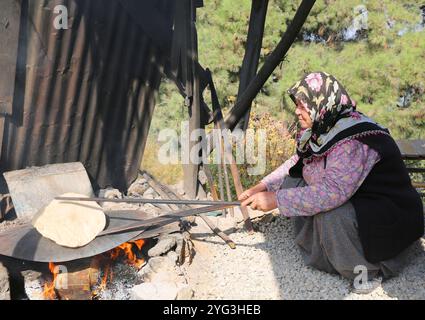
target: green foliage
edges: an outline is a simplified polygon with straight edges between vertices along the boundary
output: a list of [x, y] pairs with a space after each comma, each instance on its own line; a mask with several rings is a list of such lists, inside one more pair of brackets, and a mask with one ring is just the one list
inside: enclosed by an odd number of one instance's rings
[[150, 134], [152, 137], [156, 137], [159, 131], [163, 128], [172, 128], [176, 130], [180, 133], [180, 122], [187, 118], [187, 109], [184, 105], [184, 99], [180, 94], [172, 81], [165, 79], [161, 84], [158, 95], [156, 98], [156, 104], [150, 130]]
[[[358, 109], [389, 128], [394, 138], [425, 138], [425, 70], [423, 66], [425, 59], [425, 31], [417, 32], [407, 32], [401, 37], [397, 33], [420, 22], [419, 4], [414, 0], [348, 0], [344, 1], [330, 0], [317, 0], [301, 32], [298, 41], [293, 44], [281, 66], [275, 70], [272, 78], [267, 81], [264, 87], [253, 103], [253, 111], [259, 115], [266, 113], [278, 120], [293, 121], [294, 106], [285, 91], [306, 72], [321, 70], [331, 73], [343, 83], [352, 98], [357, 101]], [[209, 68], [212, 72], [221, 104], [226, 112], [234, 103], [238, 89], [240, 68], [243, 59], [251, 5], [251, 0], [210, 0], [204, 2], [205, 7], [198, 9], [197, 23], [199, 42], [199, 57], [201, 65]], [[260, 66], [278, 43], [292, 19], [301, 1], [279, 0], [269, 0], [269, 4], [260, 61]], [[151, 129], [151, 133], [155, 136], [160, 128], [167, 127], [179, 129], [181, 120], [187, 119], [187, 111], [183, 105], [183, 99], [171, 82], [165, 80], [161, 87]], [[359, 6], [365, 6], [368, 11], [367, 29], [360, 40], [348, 42], [341, 42], [340, 33], [350, 25], [359, 14]], [[408, 87], [413, 87], [417, 92], [409, 108], [401, 109], [396, 106], [397, 101]], [[311, 43], [302, 41], [302, 34], [317, 34], [326, 41], [322, 43]], [[251, 178], [246, 176], [245, 183], [252, 183]], [[207, 91], [205, 97], [208, 102]]]
[[[273, 80], [269, 79], [261, 92], [254, 101], [254, 110], [259, 113], [268, 111], [272, 116], [292, 121], [294, 108], [286, 93], [286, 89], [300, 78], [305, 72], [323, 70], [333, 74], [344, 84], [351, 95], [358, 103], [359, 110], [375, 118], [390, 129], [394, 136], [407, 138], [424, 136], [424, 110], [425, 72], [419, 61], [425, 61], [425, 41], [424, 32], [408, 33], [401, 37], [396, 34], [402, 29], [420, 22], [419, 6], [416, 1], [409, 0], [389, 1], [371, 0], [367, 1], [355, 0], [340, 1], [332, 0], [318, 0], [314, 6], [300, 33], [318, 33], [327, 43], [307, 43], [299, 40], [293, 45], [281, 67], [275, 70]], [[223, 106], [228, 108], [232, 106], [238, 89], [238, 74], [243, 58], [251, 1], [247, 0], [234, 1], [228, 0], [213, 0], [204, 2], [206, 7], [199, 9], [198, 24], [200, 46], [200, 63], [212, 70], [220, 100]], [[293, 17], [300, 1], [278, 0], [270, 0], [267, 17], [260, 64], [277, 44]], [[348, 27], [359, 13], [358, 8], [361, 4], [368, 9], [367, 32], [365, 40], [353, 42], [340, 42], [337, 36], [344, 28]], [[400, 109], [396, 107], [397, 100], [408, 86], [416, 87], [422, 94], [416, 97], [408, 109]], [[387, 20], [392, 22], [392, 29], [388, 28]]]
[[[425, 60], [425, 38], [422, 33], [412, 33], [396, 39], [392, 48], [377, 50], [371, 50], [366, 43], [346, 43], [341, 51], [336, 51], [322, 44], [296, 44], [290, 51], [282, 69], [282, 80], [277, 84], [279, 95], [283, 100], [283, 106], [287, 106], [292, 104], [285, 95], [285, 90], [301, 77], [303, 73], [319, 70], [324, 70], [332, 74], [343, 83], [352, 98], [357, 101], [359, 110], [365, 113], [389, 128], [393, 135], [397, 138], [425, 137], [424, 109], [425, 97], [423, 93], [425, 90], [425, 71], [418, 61]], [[401, 109], [396, 106], [397, 100], [408, 86], [412, 86], [422, 93], [413, 100], [409, 108]]]

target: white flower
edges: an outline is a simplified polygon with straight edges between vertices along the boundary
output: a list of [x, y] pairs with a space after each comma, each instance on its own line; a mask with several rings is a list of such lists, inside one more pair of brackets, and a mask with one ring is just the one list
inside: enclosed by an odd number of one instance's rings
[[334, 93], [331, 93], [328, 100], [328, 103], [326, 104], [327, 110], [331, 110], [332, 108], [335, 104], [335, 97], [336, 97]]

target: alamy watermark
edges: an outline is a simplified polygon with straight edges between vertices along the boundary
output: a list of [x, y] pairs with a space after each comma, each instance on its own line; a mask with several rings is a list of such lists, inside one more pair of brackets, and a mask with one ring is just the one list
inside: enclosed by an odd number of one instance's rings
[[62, 5], [58, 5], [54, 7], [54, 12], [56, 15], [53, 21], [54, 28], [58, 30], [63, 29], [68, 29], [68, 10], [66, 6]]
[[356, 265], [353, 271], [355, 273], [353, 274], [358, 274], [354, 279], [353, 284], [354, 288], [358, 289], [359, 288], [367, 283], [369, 279], [368, 278], [368, 270], [366, 266], [362, 265]]
[[[167, 128], [160, 130], [158, 137], [158, 142], [162, 144], [159, 148], [157, 156], [159, 162], [164, 165], [171, 164], [219, 164], [223, 163], [230, 164], [233, 158], [236, 164], [247, 164], [252, 165], [246, 169], [249, 175], [259, 175], [264, 174], [266, 167], [267, 133], [265, 129], [260, 130], [247, 129], [245, 132], [239, 128], [232, 131], [225, 129], [213, 129], [207, 133], [204, 129], [195, 129], [190, 132], [188, 120], [181, 123], [181, 131], [180, 136], [176, 129]], [[213, 156], [209, 156], [213, 149], [218, 151], [223, 150], [224, 152], [215, 152]], [[233, 147], [235, 152], [231, 152]]]
[[[68, 270], [66, 266], [62, 265], [55, 265], [53, 270], [52, 271], [53, 274], [55, 275], [54, 280], [54, 288], [58, 290], [63, 289], [65, 290], [68, 289]], [[63, 274], [63, 276], [59, 277], [56, 276], [60, 274]]]

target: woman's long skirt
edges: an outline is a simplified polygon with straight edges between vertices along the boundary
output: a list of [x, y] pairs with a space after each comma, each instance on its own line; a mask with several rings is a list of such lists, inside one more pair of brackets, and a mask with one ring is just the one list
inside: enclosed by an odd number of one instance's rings
[[[306, 264], [317, 269], [330, 273], [337, 273], [349, 279], [353, 279], [366, 271], [369, 280], [379, 274], [386, 278], [397, 275], [405, 264], [409, 249], [407, 249], [393, 259], [372, 264], [365, 259], [358, 232], [358, 228], [355, 210], [350, 201], [348, 201], [339, 207], [332, 210], [307, 217], [293, 217], [295, 236], [295, 241], [301, 251], [304, 260]], [[294, 178], [287, 176], [282, 184], [281, 188], [290, 188], [306, 186], [304, 179]]]

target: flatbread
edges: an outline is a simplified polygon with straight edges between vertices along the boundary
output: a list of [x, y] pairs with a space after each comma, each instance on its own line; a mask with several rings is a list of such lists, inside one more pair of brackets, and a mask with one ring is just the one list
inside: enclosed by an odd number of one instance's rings
[[[106, 222], [106, 218], [101, 206], [95, 202], [77, 201], [53, 200], [51, 203], [41, 210], [34, 218], [32, 222], [33, 225], [41, 235], [55, 242], [60, 246], [75, 248], [84, 246], [89, 243], [105, 228]], [[63, 197], [88, 197], [83, 195], [72, 193], [67, 193], [60, 196]]]

